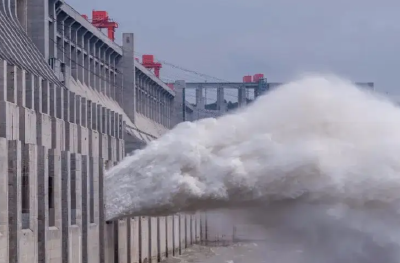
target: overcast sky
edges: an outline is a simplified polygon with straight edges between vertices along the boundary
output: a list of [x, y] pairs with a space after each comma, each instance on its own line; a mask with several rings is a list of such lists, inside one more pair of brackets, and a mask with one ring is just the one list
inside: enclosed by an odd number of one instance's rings
[[374, 81], [379, 89], [395, 94], [400, 94], [398, 87], [400, 64], [400, 0], [274, 0], [157, 0], [65, 0], [81, 13], [91, 13], [92, 9], [107, 10], [110, 16], [119, 23], [117, 36], [124, 32], [135, 32], [136, 52], [153, 54], [158, 58], [180, 66], [232, 81], [241, 80], [242, 76], [247, 74], [262, 73], [271, 81], [286, 81], [303, 72], [332, 72], [356, 81]]

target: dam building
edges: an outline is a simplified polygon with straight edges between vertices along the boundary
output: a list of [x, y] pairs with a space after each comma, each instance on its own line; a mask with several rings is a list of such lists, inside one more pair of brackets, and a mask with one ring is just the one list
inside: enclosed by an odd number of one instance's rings
[[[56, 0], [0, 0], [0, 216], [0, 263], [75, 263], [154, 262], [181, 253], [193, 243], [199, 242], [201, 223], [199, 214], [190, 215], [182, 214], [164, 217], [134, 217], [106, 223], [104, 219], [103, 178], [105, 170], [117, 164], [128, 153], [143, 146], [162, 135], [182, 120], [182, 109], [191, 110], [191, 106], [184, 103], [180, 88], [184, 83], [177, 81], [175, 90], [170, 88], [134, 58], [134, 36], [131, 32], [122, 34], [122, 46], [114, 42], [114, 26], [105, 11], [93, 12], [91, 19], [80, 14], [64, 1]], [[105, 35], [100, 29], [105, 25], [110, 31]]]
[[[133, 263], [158, 262], [168, 257], [178, 255], [193, 244], [217, 235], [207, 235], [207, 220], [204, 213], [185, 214], [157, 217], [130, 217], [108, 222], [104, 218], [104, 192], [103, 180], [105, 171], [120, 162], [126, 155], [158, 138], [182, 121], [192, 121], [203, 118], [221, 116], [227, 111], [221, 83], [205, 84], [187, 83], [180, 79], [169, 86], [158, 78], [161, 65], [149, 54], [135, 59], [134, 33], [122, 33], [121, 44], [115, 42], [115, 31], [118, 25], [105, 11], [94, 11], [89, 15], [80, 14], [64, 0], [0, 0], [0, 263]], [[187, 101], [185, 91], [193, 86], [201, 90], [202, 85], [217, 85], [220, 89], [218, 97], [218, 105], [207, 108], [200, 94], [195, 105]], [[258, 83], [244, 85], [225, 83], [230, 85], [259, 87], [261, 91], [266, 87], [260, 78]], [[246, 104], [244, 88], [239, 88], [239, 107]]]

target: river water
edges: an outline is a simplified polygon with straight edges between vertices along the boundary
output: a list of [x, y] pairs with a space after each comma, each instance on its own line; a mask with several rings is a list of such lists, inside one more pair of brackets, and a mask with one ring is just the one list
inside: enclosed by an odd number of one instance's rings
[[282, 253], [282, 245], [278, 244], [256, 243], [250, 242], [248, 243], [239, 243], [227, 246], [212, 246], [196, 245], [189, 249], [182, 255], [176, 258], [171, 258], [165, 261], [167, 263], [265, 263], [272, 263], [276, 262], [283, 263], [295, 263], [302, 251], [293, 246], [290, 249], [288, 244], [285, 245], [288, 246], [287, 253]]

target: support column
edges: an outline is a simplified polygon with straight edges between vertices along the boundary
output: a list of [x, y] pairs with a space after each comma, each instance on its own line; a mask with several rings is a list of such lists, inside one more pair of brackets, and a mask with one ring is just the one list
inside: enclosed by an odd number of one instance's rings
[[21, 224], [21, 205], [19, 201], [21, 198], [21, 192], [19, 187], [21, 184], [21, 143], [18, 141], [9, 141], [8, 144], [8, 195], [7, 199], [9, 203], [8, 204], [8, 218], [9, 242], [8, 246], [9, 254], [9, 263], [19, 263], [20, 256], [19, 245], [20, 234], [19, 227]]
[[[49, 57], [49, 46], [50, 42], [49, 37], [49, 23], [44, 23], [44, 21], [48, 21], [49, 9], [50, 6], [48, 1], [38, 0], [28, 0], [27, 3], [27, 13], [28, 19], [27, 28], [27, 32], [30, 38], [34, 43], [35, 45], [43, 55], [45, 60], [48, 61]], [[53, 38], [54, 42], [56, 40]]]
[[42, 84], [43, 82], [41, 77], [36, 77], [35, 75], [35, 82], [34, 90], [35, 88], [34, 95], [34, 108], [36, 112], [41, 113], [43, 112], [43, 107], [42, 94], [43, 96], [42, 88]]
[[[83, 242], [83, 234], [82, 201], [85, 197], [83, 195], [83, 191], [82, 184], [83, 186], [82, 180], [81, 155], [77, 154], [71, 154], [70, 165], [70, 198], [71, 223], [69, 228], [70, 242], [71, 245], [70, 250], [70, 262], [80, 262], [83, 258], [87, 258], [87, 247], [84, 246]], [[76, 253], [80, 251], [80, 253]], [[86, 262], [88, 261], [81, 261]]]
[[0, 101], [7, 101], [7, 66], [8, 66], [6, 61], [0, 59]]
[[37, 164], [38, 154], [37, 146], [33, 144], [22, 144], [21, 151], [21, 182], [18, 188], [21, 189], [18, 202], [18, 206], [21, 206], [21, 224], [18, 225], [18, 231], [20, 232], [19, 241], [19, 249], [18, 253], [20, 256], [19, 263], [34, 263], [38, 262], [38, 258], [31, 255], [38, 255], [38, 201], [39, 203], [38, 194], [38, 171]]
[[172, 121], [172, 126], [174, 126], [177, 124], [186, 120], [185, 115], [185, 108], [184, 101], [186, 84], [184, 80], [177, 80], [174, 85], [174, 89], [176, 94], [174, 99], [173, 102]]
[[[0, 176], [0, 208], [1, 206], [0, 213], [0, 263], [7, 263], [9, 260], [9, 253], [8, 249], [9, 235], [8, 233], [9, 229], [9, 219], [8, 215], [9, 203], [10, 202], [9, 198], [9, 180], [7, 175], [8, 171], [8, 146], [6, 138], [0, 138], [0, 174], [3, 176]], [[1, 82], [0, 87], [1, 89]]]
[[62, 222], [61, 232], [62, 240], [62, 258], [63, 262], [71, 262], [72, 256], [70, 252], [72, 250], [70, 246], [72, 245], [70, 241], [70, 224], [74, 223], [73, 218], [74, 220], [71, 209], [71, 182], [70, 178], [71, 164], [71, 158], [69, 152], [61, 152], [61, 198]]
[[17, 84], [18, 86], [17, 79], [17, 72], [18, 68], [16, 66], [12, 65], [8, 65], [7, 68], [7, 99], [8, 101], [13, 103], [17, 103]]
[[26, 91], [25, 89], [26, 95], [26, 107], [30, 109], [35, 110], [34, 106], [35, 98], [35, 90], [37, 87], [37, 80], [38, 78], [32, 74], [28, 72], [26, 72]]
[[16, 78], [17, 78], [16, 82], [17, 86], [13, 89], [16, 89], [17, 95], [17, 102], [18, 106], [23, 107], [25, 107], [26, 95], [26, 74], [25, 70], [17, 68], [16, 69]]
[[49, 175], [48, 150], [42, 146], [38, 146], [37, 155], [37, 184], [38, 186], [37, 191], [37, 195], [38, 205], [37, 203], [38, 211], [38, 230], [37, 228], [38, 236], [38, 260], [40, 263], [44, 262], [48, 262], [48, 255], [46, 247], [48, 246], [47, 235], [47, 230], [49, 226], [49, 213], [48, 209], [49, 205], [49, 191], [48, 187], [49, 181]]
[[217, 92], [217, 108], [219, 112], [221, 115], [225, 113], [226, 111], [226, 105], [224, 95], [224, 88], [220, 87], [218, 87]]
[[[119, 103], [124, 106], [122, 107], [132, 121], [134, 122], [135, 120], [136, 107], [135, 80], [134, 52], [134, 33], [123, 33], [123, 45], [122, 47], [123, 51], [123, 55], [118, 65], [119, 70], [124, 73], [122, 76], [122, 82], [123, 90], [118, 89], [119, 95], [122, 99]], [[120, 93], [123, 92], [123, 94]]]
[[246, 106], [247, 103], [246, 98], [246, 88], [244, 87], [240, 87], [238, 90], [238, 103], [239, 107], [243, 107]]
[[205, 106], [205, 102], [203, 94], [204, 89], [203, 87], [200, 87], [196, 88], [196, 108], [202, 111], [204, 111]]

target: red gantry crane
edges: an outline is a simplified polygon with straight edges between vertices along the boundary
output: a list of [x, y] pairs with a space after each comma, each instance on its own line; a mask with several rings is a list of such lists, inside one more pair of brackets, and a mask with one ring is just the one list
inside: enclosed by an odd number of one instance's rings
[[[113, 20], [109, 18], [108, 13], [105, 11], [99, 11], [93, 10], [92, 12], [92, 16], [91, 23], [96, 27], [99, 29], [107, 29], [108, 33], [108, 38], [112, 40], [113, 41], [115, 41], [115, 29], [118, 28], [118, 23], [114, 22]], [[88, 16], [86, 15], [82, 15], [82, 17], [83, 17], [89, 21]]]
[[157, 62], [154, 62], [154, 55], [143, 55], [142, 58], [142, 65], [146, 68], [152, 70], [150, 69], [154, 69], [154, 73], [157, 78], [161, 77], [160, 76], [160, 69], [162, 68], [162, 64]]

